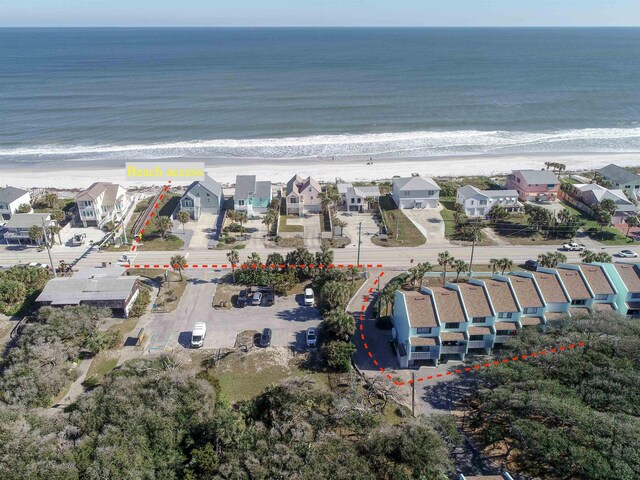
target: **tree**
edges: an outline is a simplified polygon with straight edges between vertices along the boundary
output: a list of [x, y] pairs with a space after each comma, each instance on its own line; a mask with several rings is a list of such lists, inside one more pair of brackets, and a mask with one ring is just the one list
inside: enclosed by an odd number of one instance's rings
[[498, 260], [498, 262], [497, 267], [501, 269], [502, 276], [506, 272], [504, 271], [513, 269], [514, 265], [514, 262], [510, 259], [505, 257]]
[[160, 234], [162, 238], [166, 240], [168, 236], [171, 232], [173, 228], [173, 222], [170, 217], [166, 216], [160, 216], [156, 218], [155, 223], [156, 227]]
[[271, 265], [275, 266], [276, 269], [279, 269], [281, 264], [282, 265], [285, 263], [284, 258], [280, 253], [274, 252], [275, 253], [270, 253], [267, 257], [266, 264], [270, 266]]
[[182, 273], [183, 268], [187, 261], [185, 256], [180, 254], [175, 254], [177, 255], [172, 256], [170, 260], [170, 263], [174, 269], [178, 271], [180, 275], [180, 280], [182, 281], [183, 280]]
[[61, 235], [60, 237], [61, 228], [58, 224], [54, 224], [47, 227], [47, 229], [48, 233], [51, 238], [51, 239], [54, 244], [54, 239], [57, 234], [58, 238], [60, 245], [62, 245]]
[[190, 220], [190, 213], [184, 210], [182, 210], [177, 213], [176, 217], [178, 221], [183, 227], [183, 233], [185, 233], [185, 226]]
[[329, 265], [333, 263], [334, 257], [334, 253], [327, 245], [322, 245], [320, 251], [315, 253], [315, 262], [316, 266], [321, 265], [326, 268]]
[[489, 261], [489, 265], [492, 269], [492, 273], [494, 273], [495, 274], [497, 269], [499, 268], [500, 260], [502, 259], [491, 258]]
[[631, 228], [635, 228], [639, 226], [640, 226], [640, 220], [637, 215], [633, 215], [626, 217], [625, 222], [627, 225], [627, 230], [626, 234], [628, 237], [631, 229]]
[[351, 336], [355, 334], [356, 328], [355, 321], [352, 315], [341, 309], [336, 309], [330, 311], [324, 315], [324, 319], [321, 325], [321, 330], [328, 340], [339, 340], [348, 341]]
[[239, 255], [238, 250], [234, 249], [231, 249], [227, 254], [227, 259], [231, 265], [232, 269], [232, 273], [233, 283], [236, 283], [235, 272], [236, 267], [239, 262]]
[[617, 206], [615, 202], [611, 199], [608, 198], [601, 201], [598, 206], [601, 209], [607, 212], [611, 215], [612, 215], [616, 212], [617, 208]]
[[438, 254], [438, 264], [443, 267], [443, 286], [446, 282], [446, 275], [448, 267], [452, 266], [455, 261], [454, 257], [447, 251], [445, 251]]
[[58, 196], [56, 193], [47, 191], [39, 198], [39, 202], [43, 205], [48, 208], [54, 208], [56, 204], [58, 201]]
[[42, 227], [38, 225], [34, 225], [29, 228], [28, 233], [29, 239], [33, 242], [38, 244], [39, 246], [41, 242], [42, 242], [44, 233]]
[[25, 284], [19, 281], [10, 279], [2, 279], [0, 282], [0, 302], [9, 303], [22, 303], [25, 299], [27, 294], [27, 290]]
[[267, 226], [268, 236], [270, 236], [272, 231], [272, 227], [279, 219], [279, 214], [277, 210], [269, 209], [264, 216], [261, 222]]
[[454, 270], [455, 270], [457, 274], [456, 278], [456, 282], [460, 281], [459, 280], [460, 274], [467, 271], [469, 267], [469, 264], [463, 260], [459, 259], [455, 259], [452, 265], [452, 266]]
[[30, 204], [23, 204], [19, 205], [17, 209], [16, 208], [16, 213], [30, 213], [32, 209]]
[[324, 356], [329, 367], [337, 371], [348, 371], [351, 367], [351, 356], [356, 352], [356, 348], [351, 342], [347, 342], [336, 340], [334, 340], [325, 345], [322, 350]]
[[583, 250], [580, 254], [581, 259], [585, 263], [592, 263], [596, 262], [605, 263], [610, 263], [612, 259], [611, 255], [606, 252], [594, 252], [590, 250]]
[[494, 223], [502, 221], [509, 217], [509, 214], [505, 208], [498, 204], [494, 204], [491, 208], [488, 213], [488, 218]]
[[559, 263], [565, 263], [567, 260], [567, 256], [559, 252], [550, 252], [538, 255], [538, 261], [541, 266], [548, 268], [552, 268], [556, 267]]
[[57, 223], [61, 223], [65, 220], [66, 216], [64, 211], [58, 209], [51, 211], [51, 218], [57, 222]]
[[247, 259], [247, 267], [254, 265], [258, 268], [261, 266], [261, 258], [259, 254], [255, 252], [251, 252]]
[[599, 206], [594, 209], [594, 218], [596, 222], [600, 227], [601, 232], [605, 227], [610, 225], [612, 220], [611, 215], [605, 208]]
[[320, 292], [321, 305], [325, 311], [340, 308], [345, 308], [347, 305], [351, 297], [351, 291], [348, 286], [341, 282], [332, 280], [325, 283]]
[[464, 212], [464, 206], [459, 202], [455, 202], [452, 209], [454, 216], [454, 220], [456, 224], [458, 226], [465, 217]]

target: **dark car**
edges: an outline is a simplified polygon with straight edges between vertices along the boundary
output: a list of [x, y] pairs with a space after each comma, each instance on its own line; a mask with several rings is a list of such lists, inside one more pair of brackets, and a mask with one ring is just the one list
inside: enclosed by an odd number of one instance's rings
[[275, 301], [275, 295], [273, 291], [269, 291], [264, 294], [263, 298], [263, 302], [264, 306], [270, 306], [274, 305]]
[[529, 270], [536, 271], [538, 267], [538, 262], [534, 260], [527, 260], [524, 265], [525, 268]]
[[260, 340], [260, 346], [263, 347], [269, 347], [271, 342], [272, 332], [270, 328], [265, 328], [262, 333]]
[[247, 304], [248, 298], [248, 293], [246, 289], [244, 289], [239, 292], [236, 302], [236, 307], [240, 308], [244, 308]]

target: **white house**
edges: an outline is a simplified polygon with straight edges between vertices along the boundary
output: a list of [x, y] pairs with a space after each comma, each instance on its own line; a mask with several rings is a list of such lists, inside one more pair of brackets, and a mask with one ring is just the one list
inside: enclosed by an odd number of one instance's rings
[[31, 228], [35, 226], [46, 229], [56, 225], [56, 221], [52, 219], [50, 213], [36, 213], [20, 214], [18, 213], [13, 215], [5, 225], [6, 230], [4, 234], [4, 239], [7, 244], [35, 244], [40, 245], [43, 239], [32, 240], [29, 235]]
[[237, 175], [234, 194], [234, 210], [239, 211], [245, 211], [250, 218], [255, 214], [266, 212], [272, 199], [272, 186], [270, 181], [258, 181], [255, 175]]
[[522, 206], [518, 201], [519, 193], [515, 190], [481, 190], [470, 185], [468, 185], [458, 188], [456, 198], [457, 202], [463, 205], [465, 214], [469, 217], [485, 217], [494, 205], [499, 205], [511, 212], [521, 210]]
[[204, 179], [200, 181], [193, 182], [187, 189], [180, 200], [180, 210], [188, 212], [192, 219], [198, 220], [202, 213], [206, 213], [219, 214], [224, 204], [224, 197], [223, 190], [220, 184], [205, 174]]
[[393, 178], [393, 184], [392, 195], [397, 206], [402, 209], [413, 208], [437, 208], [439, 201], [439, 196], [440, 188], [434, 180], [428, 177], [413, 176], [404, 178]]
[[30, 205], [31, 199], [29, 191], [10, 186], [6, 186], [8, 187], [0, 189], [0, 219], [8, 219], [15, 213], [18, 207], [24, 204]]
[[320, 186], [317, 181], [310, 176], [305, 179], [297, 174], [287, 183], [285, 191], [286, 209], [287, 215], [292, 214], [300, 215], [308, 212], [317, 213], [321, 211], [322, 200], [320, 195], [322, 191]]
[[604, 200], [611, 200], [616, 204], [616, 209], [612, 216], [612, 223], [623, 223], [627, 217], [638, 213], [638, 207], [630, 200], [622, 189], [608, 189], [600, 185], [593, 183], [588, 184], [576, 184], [569, 186], [565, 193], [581, 202], [577, 204], [570, 202], [581, 210], [585, 211], [585, 204], [591, 211], [586, 210], [586, 213], [592, 214], [594, 209]]
[[80, 219], [84, 226], [92, 225], [101, 228], [110, 221], [116, 222], [122, 220], [131, 205], [132, 201], [125, 188], [117, 184], [106, 182], [96, 182], [87, 189], [79, 193], [75, 198], [77, 204]]
[[367, 199], [371, 198], [377, 202], [381, 194], [378, 186], [354, 186], [350, 183], [337, 183], [337, 189], [341, 199], [341, 204], [347, 211], [356, 211], [361, 212], [370, 208], [369, 203]]

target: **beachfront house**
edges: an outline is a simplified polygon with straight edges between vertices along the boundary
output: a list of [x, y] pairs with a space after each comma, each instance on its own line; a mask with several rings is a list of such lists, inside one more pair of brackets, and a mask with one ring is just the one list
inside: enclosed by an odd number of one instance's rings
[[115, 223], [121, 221], [127, 214], [132, 206], [132, 200], [126, 189], [120, 185], [108, 182], [96, 182], [87, 189], [79, 193], [75, 198], [77, 205], [79, 218], [84, 227], [91, 226], [102, 228], [110, 221]]
[[362, 212], [371, 208], [371, 203], [377, 203], [381, 194], [378, 186], [354, 186], [350, 183], [337, 183], [337, 189], [341, 199], [340, 203], [342, 207], [348, 211]]
[[499, 205], [509, 212], [516, 212], [522, 210], [522, 204], [518, 201], [519, 193], [515, 190], [481, 190], [471, 185], [467, 185], [462, 187], [458, 188], [456, 195], [456, 201], [463, 206], [465, 215], [472, 218], [482, 218], [486, 216], [494, 205]]
[[593, 216], [595, 208], [603, 201], [607, 199], [612, 201], [616, 204], [616, 209], [612, 216], [612, 223], [623, 223], [627, 217], [638, 213], [638, 207], [632, 202], [628, 198], [624, 191], [620, 189], [609, 189], [594, 183], [588, 184], [576, 184], [568, 185], [564, 191], [564, 199], [573, 206], [587, 214]]
[[189, 186], [183, 195], [180, 200], [180, 211], [187, 211], [192, 219], [198, 220], [202, 214], [219, 214], [224, 205], [224, 196], [222, 186], [206, 174], [203, 180], [194, 182]]
[[612, 283], [616, 291], [615, 306], [619, 314], [634, 317], [640, 317], [640, 267], [636, 264], [619, 263], [611, 264], [612, 263], [604, 264], [598, 263], [594, 265], [600, 265], [606, 273], [608, 278]]
[[272, 199], [272, 186], [270, 181], [257, 181], [256, 175], [237, 175], [234, 196], [234, 209], [237, 211], [245, 211], [250, 218], [255, 214], [266, 212]]
[[71, 277], [60, 277], [49, 280], [36, 300], [36, 304], [40, 306], [46, 306], [61, 307], [71, 305], [84, 305], [111, 309], [114, 315], [126, 317], [139, 294], [138, 276], [106, 276], [104, 277], [81, 278]]
[[[39, 245], [43, 243], [44, 239], [42, 235], [42, 229], [46, 230], [50, 227], [54, 226], [58, 223], [50, 217], [52, 216], [48, 213], [34, 213], [22, 214], [16, 213], [10, 218], [5, 225], [4, 237], [6, 244], [31, 245]], [[34, 238], [30, 234], [34, 226], [40, 228], [40, 235]]]
[[322, 190], [320, 185], [316, 180], [309, 176], [306, 179], [297, 174], [287, 183], [285, 190], [286, 215], [301, 215], [307, 213], [320, 213], [322, 206], [321, 194]]
[[23, 190], [12, 186], [8, 186], [0, 189], [0, 220], [4, 219], [5, 220], [9, 219], [21, 205], [31, 205], [31, 197], [29, 191]]
[[558, 195], [560, 182], [558, 178], [552, 171], [546, 170], [515, 170], [507, 177], [506, 190], [517, 190], [520, 201], [552, 201], [556, 200]]
[[620, 189], [634, 198], [638, 198], [640, 195], [640, 176], [633, 172], [613, 164], [610, 164], [602, 168], [596, 170], [596, 176], [601, 183], [605, 182], [612, 188]]
[[440, 188], [432, 178], [417, 176], [402, 178], [393, 178], [392, 195], [395, 203], [400, 209], [421, 208], [438, 208]]

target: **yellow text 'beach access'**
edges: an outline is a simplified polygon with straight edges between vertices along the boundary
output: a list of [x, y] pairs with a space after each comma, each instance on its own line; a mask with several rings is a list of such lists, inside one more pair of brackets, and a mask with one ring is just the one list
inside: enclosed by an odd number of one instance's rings
[[190, 182], [204, 180], [204, 162], [126, 162], [126, 180], [139, 182], [147, 180], [156, 182], [166, 180], [178, 181], [182, 180]]

